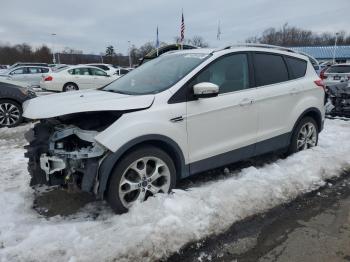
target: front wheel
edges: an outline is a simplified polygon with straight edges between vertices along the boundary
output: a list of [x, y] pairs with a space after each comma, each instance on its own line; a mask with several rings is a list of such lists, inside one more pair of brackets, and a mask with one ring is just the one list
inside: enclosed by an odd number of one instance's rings
[[18, 125], [22, 122], [22, 109], [21, 105], [11, 100], [3, 99], [4, 100], [0, 100], [0, 127], [14, 127]]
[[304, 150], [308, 149], [317, 145], [318, 141], [318, 136], [319, 132], [318, 127], [316, 122], [313, 118], [309, 117], [304, 117], [298, 124], [293, 133], [291, 142], [290, 147], [288, 153], [290, 154]]
[[176, 170], [173, 162], [169, 155], [159, 148], [151, 146], [146, 146], [135, 150], [124, 156], [114, 169], [109, 182], [107, 192], [107, 201], [116, 213], [125, 213], [131, 206], [137, 202], [142, 202], [148, 199], [147, 198], [159, 193], [169, 193], [176, 183]]

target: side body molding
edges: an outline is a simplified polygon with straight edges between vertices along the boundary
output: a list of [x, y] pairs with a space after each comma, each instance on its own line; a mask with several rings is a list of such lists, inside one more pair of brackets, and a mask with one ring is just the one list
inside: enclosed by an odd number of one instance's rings
[[174, 159], [177, 172], [177, 178], [183, 178], [189, 176], [189, 166], [185, 164], [185, 159], [183, 154], [180, 148], [177, 143], [168, 137], [161, 135], [155, 134], [151, 134], [138, 137], [132, 140], [125, 144], [115, 152], [110, 153], [103, 159], [98, 171], [99, 185], [97, 192], [97, 197], [103, 200], [105, 190], [107, 189], [107, 183], [115, 165], [123, 155], [126, 152], [133, 147], [143, 143], [147, 144], [148, 143], [150, 144], [160, 142], [168, 147], [167, 149], [171, 151], [173, 155], [172, 158]]

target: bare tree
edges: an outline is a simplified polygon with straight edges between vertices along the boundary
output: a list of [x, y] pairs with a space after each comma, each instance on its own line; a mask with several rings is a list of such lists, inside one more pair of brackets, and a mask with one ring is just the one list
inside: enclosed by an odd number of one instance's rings
[[[318, 34], [311, 31], [291, 26], [286, 23], [279, 29], [273, 28], [269, 28], [264, 31], [261, 36], [257, 36], [251, 37], [246, 40], [247, 43], [258, 43], [271, 44], [285, 46], [304, 46], [327, 45], [333, 45], [335, 41], [335, 34], [330, 33], [326, 33]], [[337, 37], [337, 41], [339, 45], [346, 45], [350, 44], [350, 35], [346, 35], [345, 31], [341, 31]]]

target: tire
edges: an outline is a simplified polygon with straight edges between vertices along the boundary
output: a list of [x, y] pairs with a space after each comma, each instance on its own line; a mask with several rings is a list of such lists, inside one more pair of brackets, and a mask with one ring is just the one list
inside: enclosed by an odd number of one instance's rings
[[173, 162], [169, 155], [159, 148], [152, 146], [143, 146], [129, 153], [122, 158], [112, 172], [108, 185], [107, 192], [107, 201], [115, 212], [119, 214], [127, 212], [130, 207], [138, 201], [142, 202], [156, 193], [168, 193], [175, 187], [176, 179], [176, 170]]
[[[287, 153], [289, 155], [312, 147], [317, 146], [318, 140], [319, 129], [317, 124], [315, 120], [311, 117], [305, 117], [301, 119], [301, 120], [297, 125], [294, 130], [292, 135], [291, 142], [290, 146]], [[313, 129], [312, 133], [308, 133]]]
[[74, 91], [79, 90], [78, 86], [74, 83], [66, 83], [63, 88], [63, 92]]
[[12, 100], [6, 99], [0, 99], [0, 127], [9, 127], [9, 128], [17, 126], [23, 121], [23, 119], [22, 115], [23, 111], [22, 106], [18, 103]]

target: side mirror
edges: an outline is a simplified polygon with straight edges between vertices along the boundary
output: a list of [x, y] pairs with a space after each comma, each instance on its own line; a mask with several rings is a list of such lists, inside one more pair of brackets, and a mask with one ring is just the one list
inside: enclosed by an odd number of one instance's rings
[[219, 86], [213, 83], [207, 82], [202, 82], [193, 86], [193, 88], [194, 96], [197, 98], [208, 98], [217, 96], [219, 92]]

